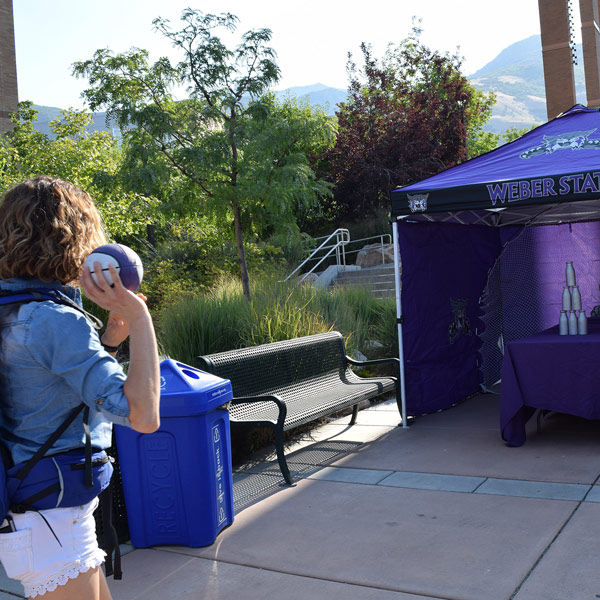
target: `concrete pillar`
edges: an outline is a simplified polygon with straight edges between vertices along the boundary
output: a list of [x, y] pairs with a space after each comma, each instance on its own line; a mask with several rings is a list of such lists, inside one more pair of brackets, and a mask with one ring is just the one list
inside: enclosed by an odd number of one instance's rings
[[13, 11], [12, 0], [0, 0], [0, 133], [6, 132], [12, 128], [12, 124], [8, 118], [9, 114], [17, 110], [18, 97], [14, 29]]
[[596, 107], [600, 106], [600, 9], [599, 0], [579, 0], [580, 6], [582, 39], [582, 43], [584, 66], [587, 106], [592, 107]]
[[542, 50], [548, 119], [552, 119], [576, 104], [574, 73], [570, 43], [568, 4], [567, 0], [538, 0], [540, 18]]

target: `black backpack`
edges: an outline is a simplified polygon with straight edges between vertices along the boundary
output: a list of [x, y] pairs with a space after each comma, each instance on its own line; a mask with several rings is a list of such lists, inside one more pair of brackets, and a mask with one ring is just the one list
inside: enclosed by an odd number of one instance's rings
[[[0, 523], [5, 519], [9, 510], [19, 513], [31, 510], [37, 511], [52, 508], [84, 505], [99, 495], [103, 527], [109, 534], [105, 570], [107, 576], [114, 575], [115, 580], [122, 578], [118, 538], [112, 522], [112, 498], [110, 483], [113, 470], [111, 458], [107, 456], [105, 451], [93, 452], [88, 422], [89, 416], [89, 407], [81, 402], [29, 460], [15, 465], [5, 444], [0, 439]], [[103, 323], [61, 292], [45, 289], [27, 289], [18, 291], [0, 291], [0, 307], [13, 304], [20, 304], [38, 301], [51, 301], [69, 306], [83, 313], [96, 330], [102, 329]], [[47, 456], [47, 452], [82, 411], [86, 441], [85, 447]], [[114, 570], [112, 557], [114, 551]]]

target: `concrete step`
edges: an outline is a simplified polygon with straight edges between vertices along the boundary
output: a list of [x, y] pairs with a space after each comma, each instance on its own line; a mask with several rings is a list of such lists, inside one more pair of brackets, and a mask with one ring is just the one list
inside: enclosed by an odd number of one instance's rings
[[362, 286], [370, 290], [376, 298], [395, 297], [395, 269], [392, 263], [369, 268], [345, 271], [341, 273], [332, 283], [335, 287], [341, 287]]
[[[394, 298], [395, 296], [395, 290], [389, 289], [383, 289], [381, 290], [369, 290], [375, 298], [381, 299], [384, 298]], [[347, 289], [351, 289], [348, 287], [344, 288]]]
[[380, 298], [395, 297], [395, 281], [393, 277], [385, 276], [375, 277], [377, 276], [365, 276], [361, 278], [356, 277], [350, 278], [338, 278], [332, 283], [336, 287], [344, 287], [349, 288], [361, 286], [371, 291], [376, 298]]
[[367, 276], [381, 276], [386, 275], [394, 277], [394, 264], [390, 265], [386, 264], [381, 266], [368, 268], [364, 269], [350, 270], [341, 273], [340, 276], [341, 277], [352, 279], [355, 278], [361, 278]]
[[361, 286], [371, 291], [375, 297], [380, 298], [395, 297], [395, 269], [393, 264], [385, 264], [374, 267], [359, 269], [355, 269], [340, 272], [338, 276], [331, 281], [330, 285], [334, 287], [346, 287]]
[[390, 298], [394, 298], [395, 296], [395, 289], [387, 289], [389, 290], [373, 291], [373, 295], [377, 298], [379, 299]]
[[362, 277], [339, 277], [334, 280], [334, 285], [362, 285], [370, 287], [371, 286], [384, 284], [393, 287], [395, 286], [395, 278], [385, 275], [378, 276], [372, 275], [367, 275]]

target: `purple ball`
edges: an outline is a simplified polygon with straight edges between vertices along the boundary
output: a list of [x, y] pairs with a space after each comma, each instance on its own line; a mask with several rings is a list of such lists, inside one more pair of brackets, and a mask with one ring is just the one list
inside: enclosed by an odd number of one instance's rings
[[140, 258], [134, 250], [122, 244], [110, 243], [99, 247], [93, 250], [86, 260], [84, 265], [90, 268], [91, 274], [95, 283], [98, 283], [94, 271], [94, 262], [99, 262], [102, 266], [103, 273], [107, 281], [112, 285], [112, 277], [108, 267], [109, 264], [113, 264], [118, 272], [123, 286], [133, 292], [137, 291], [143, 279], [143, 266]]

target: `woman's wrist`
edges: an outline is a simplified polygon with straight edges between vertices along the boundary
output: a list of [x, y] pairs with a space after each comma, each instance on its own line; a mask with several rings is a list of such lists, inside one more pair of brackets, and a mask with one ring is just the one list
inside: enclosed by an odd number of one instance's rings
[[102, 338], [101, 336], [100, 340], [103, 347], [107, 352], [112, 353], [117, 352], [120, 348], [122, 344], [122, 342], [117, 343], [119, 344], [109, 343]]
[[103, 343], [102, 344], [103, 348], [109, 353], [115, 353], [120, 349], [121, 345], [122, 344], [120, 344], [116, 346], [111, 346], [107, 344]]

